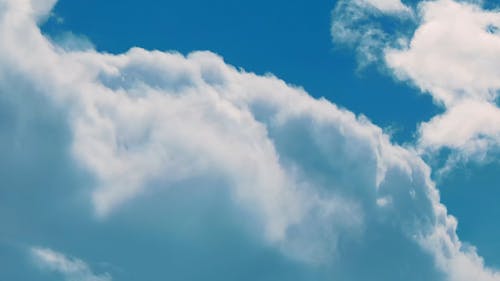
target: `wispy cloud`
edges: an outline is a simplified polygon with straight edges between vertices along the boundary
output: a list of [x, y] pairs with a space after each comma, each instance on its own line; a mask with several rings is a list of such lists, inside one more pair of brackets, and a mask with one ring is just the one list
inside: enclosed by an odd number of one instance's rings
[[79, 259], [65, 256], [64, 254], [45, 248], [33, 247], [35, 248], [31, 248], [31, 253], [36, 262], [41, 268], [52, 272], [56, 272], [62, 275], [66, 281], [111, 281], [112, 279], [108, 273], [100, 274], [95, 274], [85, 262]]
[[399, 45], [397, 35], [385, 30], [384, 25], [380, 23], [380, 19], [389, 18], [400, 26], [404, 26], [412, 22], [414, 15], [413, 9], [405, 5], [398, 0], [357, 0], [353, 1], [347, 0], [338, 0], [332, 13], [331, 36], [336, 46], [347, 46], [356, 50], [358, 65], [362, 68], [375, 63], [379, 63], [383, 61], [383, 52], [386, 47]]
[[367, 5], [372, 7], [378, 10], [383, 13], [394, 14], [402, 14], [411, 13], [411, 8], [406, 5], [399, 0], [355, 0], [352, 2], [357, 2], [362, 5]]

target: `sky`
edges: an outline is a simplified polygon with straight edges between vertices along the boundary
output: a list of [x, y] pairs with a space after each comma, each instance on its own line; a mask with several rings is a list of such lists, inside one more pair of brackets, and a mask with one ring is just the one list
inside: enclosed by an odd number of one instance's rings
[[227, 0], [143, 1], [0, 0], [0, 267], [0, 280], [122, 281], [173, 280], [405, 280], [500, 281], [500, 231], [498, 207], [500, 123], [498, 92], [500, 85], [500, 15], [496, 1], [454, 0], [402, 1], [398, 0], [263, 1], [244, 2]]

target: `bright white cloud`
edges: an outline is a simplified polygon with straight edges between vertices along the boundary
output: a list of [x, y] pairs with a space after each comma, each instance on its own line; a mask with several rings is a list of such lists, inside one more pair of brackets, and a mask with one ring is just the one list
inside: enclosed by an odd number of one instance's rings
[[493, 11], [487, 11], [474, 4], [444, 0], [424, 2], [420, 8], [421, 23], [407, 47], [402, 49], [391, 49], [386, 52], [386, 60], [389, 67], [393, 69], [398, 78], [411, 81], [423, 91], [432, 95], [436, 102], [444, 106], [447, 110], [443, 115], [433, 118], [430, 122], [422, 124], [420, 128], [420, 144], [422, 148], [434, 150], [443, 147], [455, 149], [462, 157], [482, 159], [487, 151], [500, 143], [500, 111], [495, 104], [500, 86], [500, 37], [498, 30], [500, 23], [500, 13]]
[[417, 29], [407, 49], [401, 50], [389, 50], [386, 57], [388, 65], [393, 68], [400, 77], [410, 79], [424, 91], [431, 93], [436, 100], [449, 106], [465, 98], [472, 98], [480, 100], [490, 101], [496, 97], [496, 93], [500, 86], [500, 71], [498, 67], [500, 60], [498, 54], [500, 50], [500, 37], [496, 31], [500, 23], [500, 13], [481, 10], [478, 6], [446, 0], [426, 2], [421, 6], [422, 23]]
[[31, 249], [31, 253], [36, 262], [41, 266], [41, 268], [61, 274], [68, 281], [111, 281], [112, 279], [110, 275], [106, 273], [104, 274], [95, 274], [84, 261], [76, 258], [70, 258], [61, 253], [52, 250], [47, 248], [40, 248], [36, 247]]
[[500, 139], [500, 109], [491, 103], [472, 100], [465, 100], [450, 108], [443, 114], [435, 117], [427, 123], [423, 123], [420, 128], [421, 141], [424, 147], [437, 149], [443, 147], [447, 147], [455, 149], [459, 149], [469, 156], [480, 152], [479, 158], [485, 158], [484, 154], [490, 147], [495, 145]]
[[487, 11], [478, 6], [479, 1], [470, 1], [460, 2], [448, 0], [422, 2], [419, 6], [418, 20], [419, 24], [414, 33], [408, 33], [402, 26], [399, 33], [386, 33], [376, 19], [367, 17], [367, 11], [350, 2], [340, 2], [334, 12], [332, 31], [334, 40], [356, 46], [360, 65], [383, 61], [394, 73], [398, 79], [410, 81], [424, 92], [431, 94], [435, 101], [446, 109], [446, 113], [420, 125], [418, 144], [422, 153], [433, 152], [442, 148], [451, 148], [454, 152], [453, 158], [464, 160], [469, 159], [480, 160], [485, 159], [487, 152], [497, 147], [500, 142], [499, 134], [500, 126], [497, 121], [500, 117], [496, 104], [500, 82], [499, 68], [500, 36], [499, 32], [500, 14], [496, 11]]
[[[152, 184], [169, 187], [193, 177], [221, 179], [232, 192], [235, 202], [255, 214], [269, 242], [294, 257], [311, 262], [351, 263], [347, 267], [337, 266], [334, 272], [355, 268], [342, 274], [348, 280], [362, 280], [359, 261], [354, 253], [363, 258], [383, 251], [384, 259], [373, 259], [372, 265], [383, 280], [396, 279], [402, 271], [393, 271], [395, 264], [405, 264], [408, 270], [420, 273], [438, 271], [454, 281], [471, 279], [471, 272], [475, 273], [473, 280], [500, 280], [495, 273], [485, 268], [473, 249], [464, 249], [456, 234], [456, 222], [439, 201], [439, 194], [430, 178], [430, 170], [414, 151], [393, 145], [379, 127], [323, 99], [314, 99], [301, 89], [291, 86], [273, 76], [260, 76], [242, 71], [226, 64], [220, 57], [209, 52], [195, 52], [186, 57], [179, 54], [135, 48], [119, 56], [88, 50], [72, 51], [53, 44], [41, 34], [29, 9], [29, 1], [1, 0], [7, 7], [0, 16], [0, 89], [12, 95], [24, 91], [32, 95], [43, 95], [68, 114], [73, 137], [72, 149], [76, 160], [94, 175], [98, 183], [91, 197], [97, 214], [104, 218], [143, 192]], [[91, 272], [82, 262], [47, 250], [34, 250], [59, 272], [69, 274]], [[433, 257], [437, 265], [427, 265], [428, 258]], [[394, 261], [385, 264], [384, 258]]]

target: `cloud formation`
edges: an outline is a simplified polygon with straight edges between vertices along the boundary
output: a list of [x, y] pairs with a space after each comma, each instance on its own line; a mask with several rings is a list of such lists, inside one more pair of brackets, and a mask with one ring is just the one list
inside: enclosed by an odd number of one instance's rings
[[[431, 155], [444, 148], [452, 149], [453, 153], [448, 164], [458, 161], [485, 160], [489, 151], [497, 151], [500, 140], [500, 127], [496, 121], [500, 117], [497, 102], [500, 83], [498, 69], [500, 62], [497, 55], [500, 50], [500, 39], [498, 30], [500, 23], [500, 15], [497, 11], [482, 9], [478, 1], [437, 0], [420, 2], [416, 14], [412, 20], [401, 24], [401, 19], [395, 18], [390, 22], [397, 27], [389, 31], [384, 30], [381, 17], [367, 17], [369, 11], [349, 2], [340, 1], [335, 10], [332, 26], [333, 41], [357, 47], [359, 65], [364, 66], [374, 62], [387, 68], [397, 79], [409, 82], [423, 92], [431, 95], [437, 105], [445, 109], [444, 113], [420, 124], [418, 134], [418, 145], [421, 153]], [[357, 8], [340, 8], [345, 6]]]
[[500, 87], [499, 67], [500, 38], [498, 32], [500, 21], [500, 12], [484, 10], [476, 4], [446, 0], [424, 2], [420, 7], [420, 17], [422, 22], [405, 48], [387, 50], [386, 55], [386, 62], [400, 80], [408, 80], [433, 97], [435, 101], [446, 109], [445, 113], [420, 126], [420, 145], [425, 149], [434, 150], [445, 147], [454, 149], [465, 158], [483, 159], [488, 150], [497, 147], [500, 140], [500, 112], [496, 104]]
[[410, 11], [410, 8], [404, 4], [399, 0], [359, 0], [354, 2], [358, 2], [361, 4], [368, 5], [373, 7], [384, 13], [406, 13]]
[[382, 62], [384, 48], [400, 46], [397, 40], [398, 34], [394, 34], [386, 29], [380, 21], [388, 18], [392, 20], [400, 27], [402, 27], [413, 19], [413, 9], [405, 5], [398, 0], [358, 0], [354, 1], [344, 0], [338, 0], [332, 14], [331, 35], [334, 43], [339, 46], [347, 46], [355, 49], [359, 66], [362, 68], [374, 63]]
[[36, 262], [44, 269], [61, 274], [68, 281], [111, 281], [112, 279], [108, 273], [98, 275], [94, 273], [84, 261], [76, 258], [70, 258], [61, 253], [52, 250], [47, 248], [41, 248], [35, 247], [31, 249], [31, 253]]
[[[281, 249], [287, 255], [307, 263], [332, 267], [332, 275], [340, 279], [355, 280], [377, 279], [386, 280], [500, 280], [498, 273], [484, 267], [482, 260], [473, 248], [464, 247], [456, 235], [456, 221], [440, 202], [439, 194], [430, 178], [430, 169], [413, 150], [394, 145], [380, 129], [364, 117], [358, 117], [324, 99], [314, 99], [304, 91], [270, 75], [259, 76], [226, 64], [221, 57], [209, 52], [196, 52], [185, 56], [172, 52], [150, 51], [134, 48], [123, 54], [113, 55], [82, 48], [69, 49], [52, 42], [42, 35], [36, 23], [54, 2], [49, 2], [40, 9], [29, 0], [1, 0], [0, 25], [0, 90], [10, 95], [23, 94], [48, 98], [61, 111], [67, 112], [72, 135], [72, 150], [75, 160], [95, 177], [97, 184], [92, 192], [92, 207], [103, 222], [144, 192], [154, 192], [154, 188], [173, 188], [192, 178], [216, 179], [230, 191], [236, 204], [251, 213], [267, 242]], [[64, 274], [89, 273], [90, 269], [81, 262], [51, 251], [34, 249], [40, 257]]]

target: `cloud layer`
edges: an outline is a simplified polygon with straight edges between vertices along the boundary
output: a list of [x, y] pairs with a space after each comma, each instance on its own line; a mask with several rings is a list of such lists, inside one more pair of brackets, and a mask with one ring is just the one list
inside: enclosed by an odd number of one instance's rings
[[[350, 280], [380, 279], [385, 280], [500, 280], [498, 273], [485, 268], [482, 260], [471, 247], [464, 247], [456, 235], [456, 220], [448, 214], [430, 177], [430, 169], [413, 150], [392, 144], [382, 130], [363, 117], [358, 117], [324, 99], [314, 99], [301, 89], [272, 76], [259, 76], [226, 64], [221, 57], [209, 52], [196, 52], [185, 56], [172, 52], [149, 51], [135, 47], [125, 54], [114, 55], [78, 48], [72, 50], [53, 43], [40, 33], [37, 22], [50, 11], [53, 1], [35, 5], [30, 0], [1, 0], [0, 25], [0, 90], [12, 96], [44, 97], [69, 116], [67, 121], [72, 133], [72, 153], [76, 162], [93, 176], [96, 182], [89, 202], [102, 223], [140, 195], [161, 188], [175, 188], [194, 178], [207, 182], [218, 182], [230, 192], [236, 205], [248, 212], [256, 229], [262, 229], [265, 242], [282, 250], [284, 254], [302, 262], [330, 268], [334, 277]], [[92, 273], [84, 263], [45, 249], [34, 249], [35, 254], [62, 273]]]

